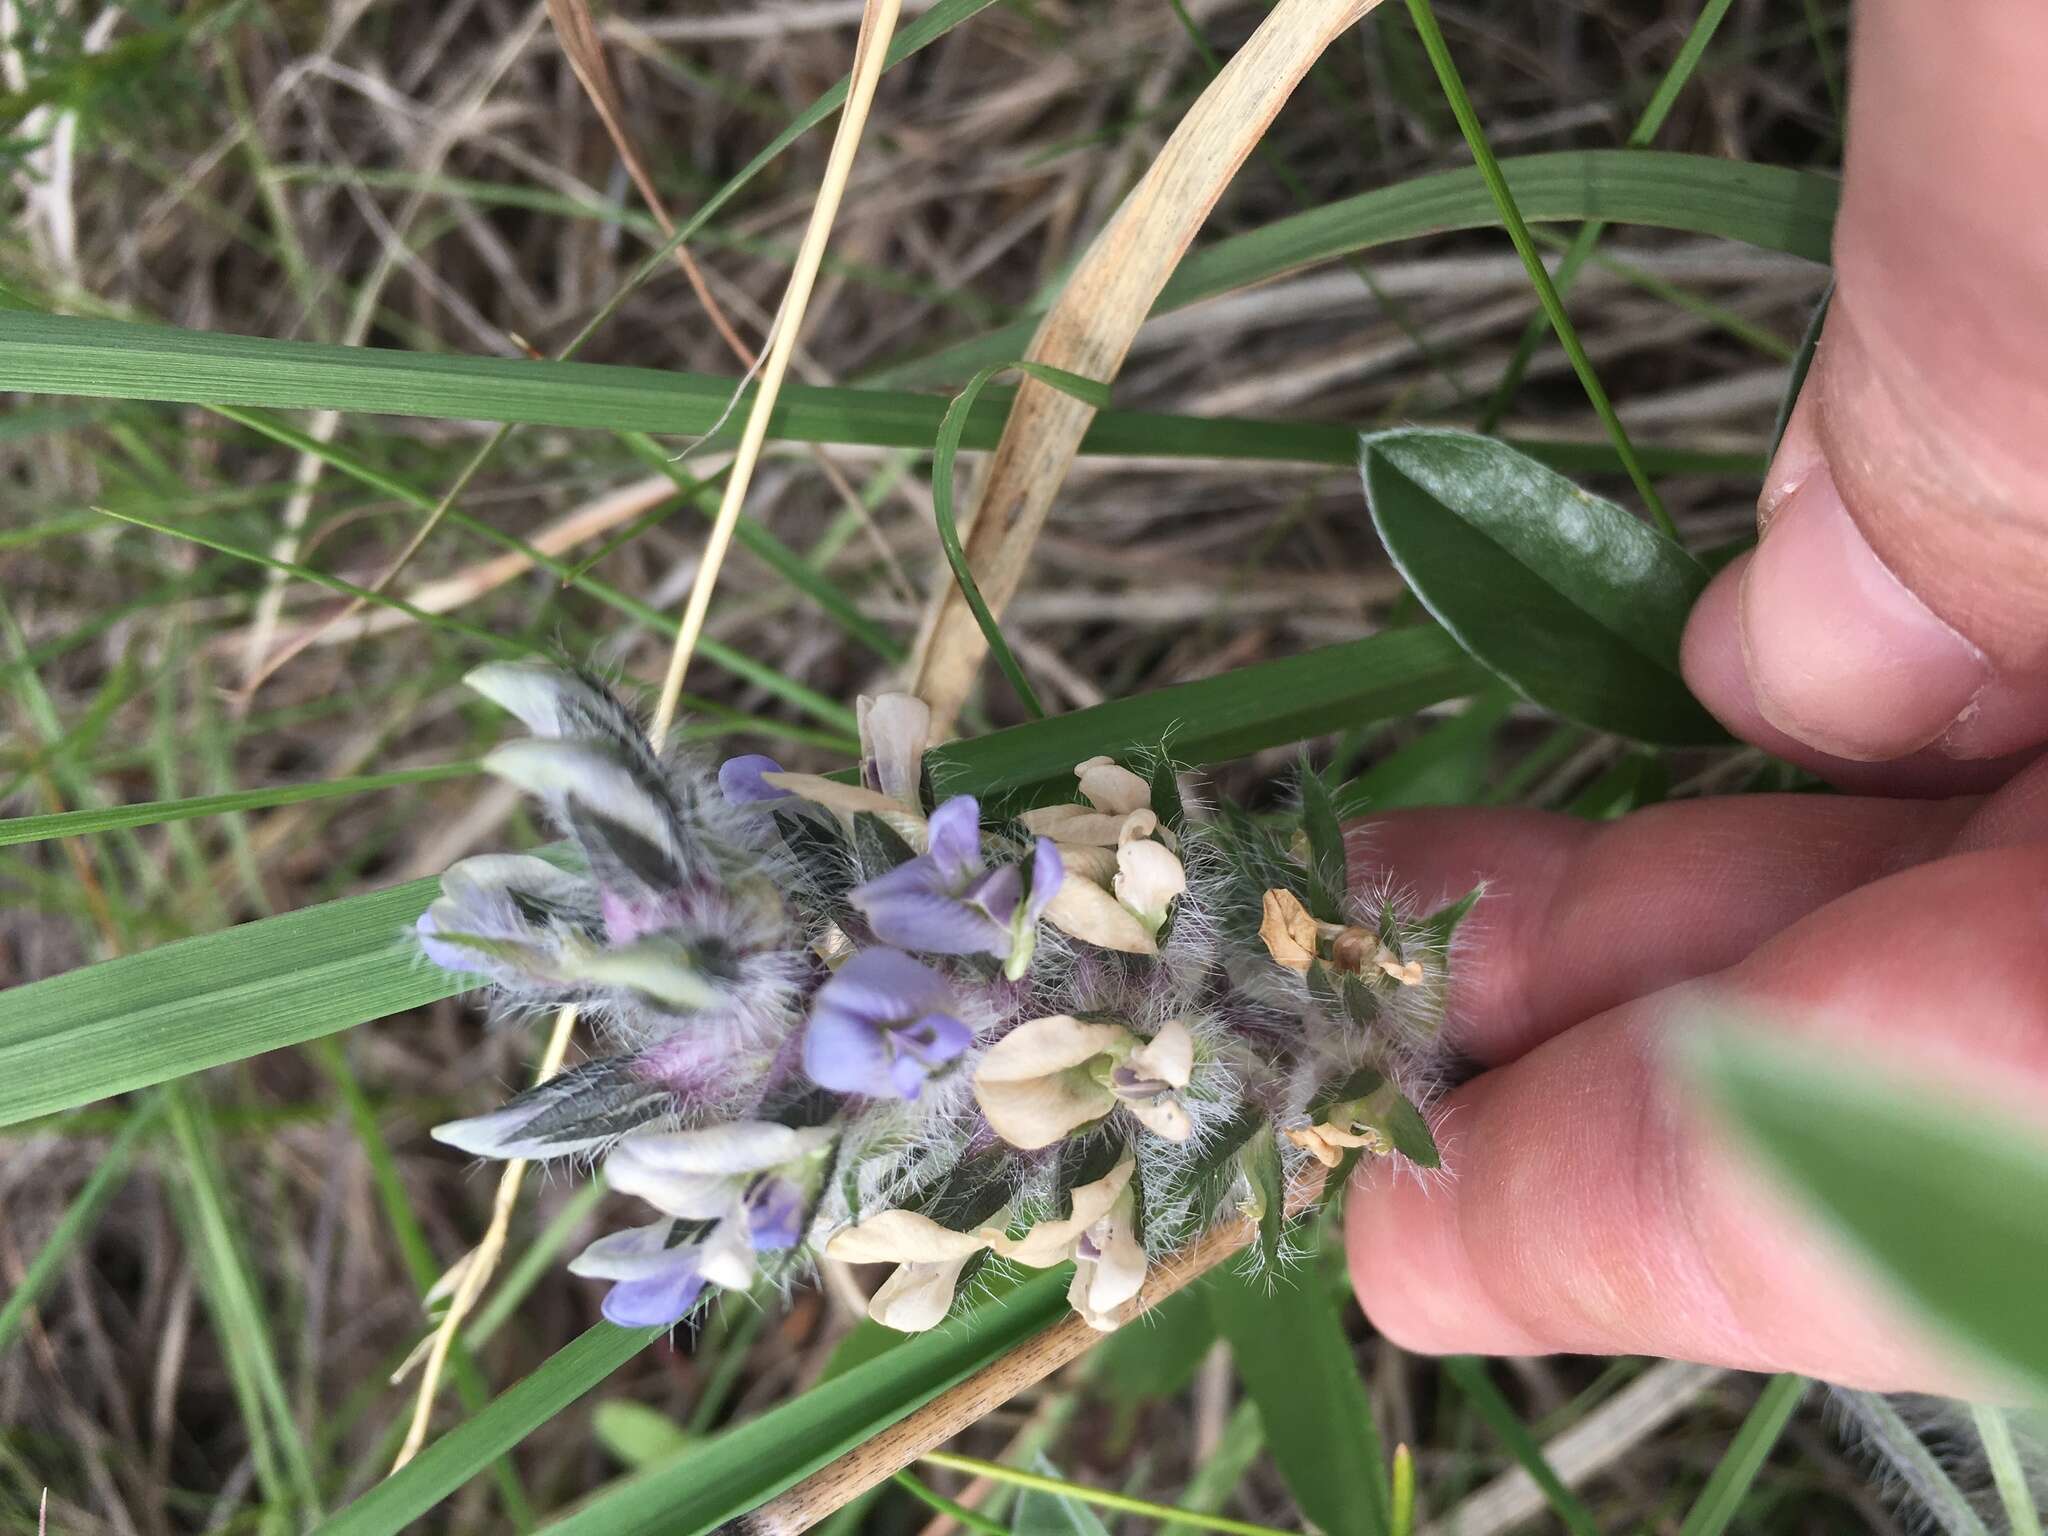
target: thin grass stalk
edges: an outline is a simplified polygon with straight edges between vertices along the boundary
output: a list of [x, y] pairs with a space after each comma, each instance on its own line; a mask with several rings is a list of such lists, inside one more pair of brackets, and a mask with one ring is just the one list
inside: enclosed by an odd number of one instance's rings
[[1676, 540], [1676, 527], [1642, 465], [1613, 406], [1586, 353], [1492, 151], [1428, 0], [1407, 0], [1411, 16], [1480, 172], [1495, 200], [1510, 239], [1524, 263], [1541, 304], [1633, 484], [1661, 530]]
[[[786, 375], [831, 229], [844, 193], [900, 10], [901, 0], [868, 0], [856, 49], [850, 90], [817, 198], [779, 311], [757, 388], [675, 642], [650, 731], [657, 745], [665, 739], [675, 719], [683, 684], [744, 499], [766, 438], [770, 416]], [[485, 1237], [465, 1263], [453, 1297], [430, 1346], [410, 1428], [392, 1469], [402, 1468], [423, 1446], [441, 1373], [462, 1322], [481, 1295], [503, 1252], [527, 1162], [513, 1159], [503, 1170]], [[561, 1069], [578, 1014], [571, 1005], [558, 1011], [536, 1082], [545, 1082]]]

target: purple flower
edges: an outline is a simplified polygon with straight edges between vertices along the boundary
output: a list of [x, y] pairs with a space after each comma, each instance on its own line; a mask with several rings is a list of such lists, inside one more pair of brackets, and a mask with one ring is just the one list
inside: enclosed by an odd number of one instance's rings
[[804, 1044], [804, 1069], [819, 1086], [845, 1093], [915, 1100], [933, 1069], [960, 1056], [972, 1041], [972, 1031], [950, 1012], [954, 1005], [951, 987], [944, 977], [897, 950], [871, 949], [854, 956], [817, 991]]
[[1010, 961], [1010, 975], [1020, 976], [1034, 946], [1037, 920], [1064, 875], [1057, 848], [1047, 839], [1039, 839], [1031, 861], [1028, 899], [1024, 866], [1008, 864], [988, 871], [981, 855], [977, 802], [970, 796], [957, 796], [941, 804], [930, 817], [928, 852], [854, 889], [848, 897], [879, 940], [911, 950], [946, 955], [987, 954]]
[[728, 803], [734, 805], [755, 805], [788, 798], [788, 793], [763, 783], [762, 774], [770, 772], [779, 773], [785, 770], [773, 759], [761, 754], [748, 754], [727, 759], [720, 767], [718, 773], [719, 786]]
[[605, 1319], [620, 1327], [670, 1326], [682, 1320], [694, 1307], [708, 1282], [699, 1270], [700, 1250], [696, 1245], [683, 1244], [664, 1252], [661, 1266], [640, 1279], [616, 1282], [604, 1296], [601, 1309]]

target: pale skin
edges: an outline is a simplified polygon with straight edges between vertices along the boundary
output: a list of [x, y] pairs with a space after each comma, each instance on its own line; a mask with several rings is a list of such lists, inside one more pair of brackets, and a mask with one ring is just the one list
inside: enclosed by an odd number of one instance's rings
[[1451, 989], [1456, 1041], [1485, 1070], [1450, 1096], [1442, 1135], [1453, 1178], [1430, 1186], [1374, 1168], [1351, 1191], [1347, 1233], [1353, 1277], [1367, 1314], [1394, 1341], [1424, 1352], [1658, 1354], [1891, 1390], [1980, 1388], [1992, 1379], [1915, 1323], [1853, 1256], [1778, 1191], [1693, 1102], [1670, 1044], [1707, 1011], [1736, 1007], [1838, 1045], [1844, 1062], [1897, 1069], [1990, 1098], [2048, 1133], [2048, 549], [2048, 94], [2048, 8], [2025, 0], [1860, 0], [1854, 15], [1844, 204], [1834, 237], [1838, 288], [1820, 351], [1759, 499], [1763, 543], [1716, 579], [1691, 616], [1683, 653], [1689, 685], [1735, 734], [1823, 774], [1847, 794], [1692, 800], [1599, 826], [1517, 809], [1390, 813], [1356, 831], [1374, 864], [1430, 900], [1491, 880]]

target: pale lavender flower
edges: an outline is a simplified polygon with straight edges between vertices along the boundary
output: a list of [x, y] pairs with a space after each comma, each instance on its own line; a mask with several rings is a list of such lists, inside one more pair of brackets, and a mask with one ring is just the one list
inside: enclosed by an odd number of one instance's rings
[[972, 1031], [951, 1012], [955, 1005], [951, 986], [945, 977], [895, 949], [869, 949], [854, 956], [824, 984], [816, 995], [804, 1044], [804, 1070], [812, 1081], [835, 1092], [915, 1100], [934, 1069], [960, 1056], [972, 1042]]
[[1034, 850], [1027, 889], [1025, 866], [1013, 863], [989, 871], [981, 855], [978, 804], [971, 795], [949, 798], [931, 814], [928, 852], [850, 891], [848, 900], [862, 913], [878, 940], [910, 950], [947, 955], [986, 954], [1009, 961], [1012, 979], [1021, 973], [1035, 947], [1036, 923], [1063, 878], [1062, 860], [1051, 840], [1040, 838]]
[[788, 793], [765, 783], [762, 778], [763, 773], [780, 773], [784, 771], [781, 765], [770, 757], [759, 754], [748, 754], [727, 759], [718, 769], [718, 784], [726, 801], [735, 806], [763, 804], [789, 798]]
[[694, 1308], [708, 1284], [742, 1290], [752, 1282], [758, 1253], [791, 1249], [802, 1239], [803, 1193], [789, 1181], [768, 1175], [757, 1182], [740, 1211], [714, 1223], [666, 1219], [644, 1227], [614, 1233], [593, 1243], [569, 1267], [580, 1276], [613, 1280], [600, 1309], [607, 1320], [620, 1327], [670, 1326], [683, 1320]]

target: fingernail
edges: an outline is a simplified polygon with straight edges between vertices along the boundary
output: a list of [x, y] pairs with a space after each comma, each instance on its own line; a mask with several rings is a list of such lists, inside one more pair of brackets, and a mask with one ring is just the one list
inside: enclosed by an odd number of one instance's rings
[[1759, 534], [1767, 532], [1778, 511], [1815, 471], [1825, 468], [1825, 457], [1818, 430], [1817, 390], [1807, 389], [1799, 395], [1768, 469], [1758, 501]]
[[1936, 741], [1967, 711], [1988, 680], [1990, 669], [1978, 649], [1926, 607], [1879, 560], [1851, 519], [1825, 461], [1820, 461], [1781, 500], [1742, 582], [1740, 618], [1746, 668], [1760, 711], [1772, 725], [1817, 749], [1853, 760], [1879, 760], [1900, 756]]

